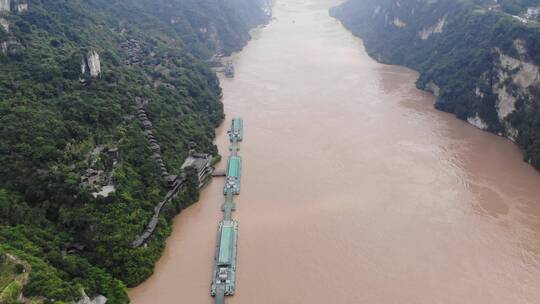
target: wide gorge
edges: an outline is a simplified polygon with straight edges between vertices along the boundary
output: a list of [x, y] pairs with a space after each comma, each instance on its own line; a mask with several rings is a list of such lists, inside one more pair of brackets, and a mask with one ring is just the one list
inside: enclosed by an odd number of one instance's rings
[[[232, 304], [371, 303], [535, 303], [540, 297], [540, 174], [523, 160], [519, 149], [509, 140], [480, 130], [448, 114], [433, 109], [435, 96], [414, 87], [418, 73], [403, 67], [380, 64], [368, 56], [360, 39], [356, 38], [327, 12], [340, 1], [326, 0], [277, 0], [273, 7], [273, 20], [265, 27], [256, 30], [249, 45], [232, 57], [236, 72], [235, 78], [221, 78], [224, 108], [228, 119], [240, 115], [244, 120], [242, 191], [235, 216], [239, 223], [237, 293], [225, 301]], [[217, 222], [221, 215], [219, 207], [223, 200], [222, 182], [215, 178], [202, 193], [198, 203], [188, 208], [175, 219], [173, 231], [153, 276], [128, 293], [134, 304], [168, 303], [214, 303], [209, 295]], [[228, 154], [227, 123], [217, 129], [216, 143], [222, 156]]]
[[540, 304], [540, 0], [0, 0], [0, 304]]

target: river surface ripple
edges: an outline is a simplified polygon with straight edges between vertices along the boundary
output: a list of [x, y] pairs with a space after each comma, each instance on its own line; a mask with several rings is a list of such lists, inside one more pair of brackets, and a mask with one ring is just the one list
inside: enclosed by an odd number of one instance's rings
[[[227, 119], [237, 115], [245, 118], [245, 141], [241, 144], [243, 160], [242, 193], [237, 199], [238, 209], [234, 215], [239, 221], [238, 273], [237, 294], [226, 301], [231, 304], [266, 304], [433, 303], [540, 303], [540, 174], [526, 164], [517, 148], [507, 140], [479, 130], [447, 114], [433, 110], [434, 97], [415, 88], [416, 73], [405, 68], [380, 64], [368, 57], [361, 42], [328, 15], [328, 8], [336, 4], [335, 0], [277, 0], [274, 9], [275, 19], [266, 27], [255, 32], [253, 41], [240, 53], [234, 56], [236, 78], [222, 80]], [[175, 219], [174, 230], [152, 277], [129, 293], [134, 304], [213, 303], [209, 295], [217, 224], [221, 216], [223, 179], [216, 179], [202, 193], [200, 202], [187, 209]], [[227, 122], [217, 132], [216, 142], [223, 156], [228, 156]]]

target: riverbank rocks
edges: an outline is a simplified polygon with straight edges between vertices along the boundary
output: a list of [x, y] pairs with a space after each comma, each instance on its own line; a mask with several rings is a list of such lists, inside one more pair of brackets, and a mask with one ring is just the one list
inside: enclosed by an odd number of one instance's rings
[[106, 304], [107, 302], [107, 298], [102, 295], [97, 295], [94, 299], [90, 299], [88, 296], [83, 289], [83, 290], [81, 290], [82, 299], [77, 302], [72, 303], [75, 304]]
[[432, 80], [430, 80], [425, 86], [424, 90], [425, 90], [434, 94], [434, 95], [438, 97], [440, 94], [440, 87]]
[[478, 128], [483, 130], [487, 130], [488, 128], [488, 124], [485, 122], [476, 114], [477, 115], [473, 117], [469, 117], [467, 120], [468, 123]]

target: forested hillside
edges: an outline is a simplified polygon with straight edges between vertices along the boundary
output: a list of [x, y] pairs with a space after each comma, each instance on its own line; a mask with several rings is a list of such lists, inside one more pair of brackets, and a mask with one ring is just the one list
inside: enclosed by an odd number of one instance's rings
[[417, 82], [418, 87], [431, 91], [437, 96], [436, 108], [453, 113], [458, 117], [480, 128], [509, 138], [517, 143], [524, 151], [524, 159], [540, 169], [540, 27], [538, 16], [531, 13], [540, 4], [538, 0], [465, 1], [441, 0], [350, 0], [331, 10], [331, 14], [340, 19], [347, 28], [362, 38], [369, 54], [381, 62], [408, 66], [420, 72], [420, 77]]
[[[165, 210], [152, 240], [144, 246], [132, 250], [130, 245], [137, 234], [141, 233], [152, 214], [154, 206], [160, 201], [167, 190], [137, 115], [137, 106], [143, 106], [152, 126], [153, 134], [161, 146], [161, 154], [169, 172], [178, 176], [183, 161], [193, 146], [199, 152], [216, 154], [218, 149], [213, 145], [214, 129], [224, 118], [218, 79], [205, 62], [214, 54], [227, 54], [243, 47], [249, 39], [249, 29], [268, 20], [267, 6], [264, 0], [14, 0], [0, 0], [0, 266], [6, 264], [7, 272], [0, 267], [0, 302], [15, 303], [22, 288], [23, 296], [38, 303], [71, 302], [80, 300], [82, 288], [91, 297], [104, 294], [109, 303], [128, 303], [125, 286], [133, 286], [149, 276], [168, 236], [172, 217], [197, 199], [198, 191], [194, 180]], [[16, 267], [25, 277], [10, 275]], [[10, 262], [23, 266], [11, 267], [6, 261], [11, 256]]]

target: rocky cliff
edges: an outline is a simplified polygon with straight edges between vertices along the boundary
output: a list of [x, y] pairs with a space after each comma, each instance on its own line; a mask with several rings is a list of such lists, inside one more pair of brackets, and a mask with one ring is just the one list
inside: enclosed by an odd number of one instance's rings
[[19, 12], [23, 12], [28, 10], [28, 3], [24, 0], [0, 0], [0, 13], [4, 13], [4, 14], [8, 13], [12, 11]]
[[[408, 66], [420, 72], [420, 77], [417, 82], [418, 87], [434, 93], [437, 97], [436, 108], [453, 113], [458, 117], [480, 128], [508, 138], [517, 143], [524, 151], [526, 161], [540, 169], [540, 112], [538, 107], [540, 102], [540, 28], [538, 23], [510, 13], [504, 9], [506, 1], [494, 2], [490, 1], [412, 0], [350, 0], [331, 10], [331, 14], [341, 20], [343, 24], [355, 34], [361, 37], [369, 54], [381, 62]], [[520, 10], [526, 11], [525, 3]]]
[[11, 9], [11, 0], [0, 0], [0, 12], [9, 12]]
[[101, 72], [101, 63], [99, 55], [96, 50], [91, 50], [87, 52], [87, 53], [83, 58], [81, 64], [81, 74], [84, 76], [88, 75], [91, 77], [98, 77]]

